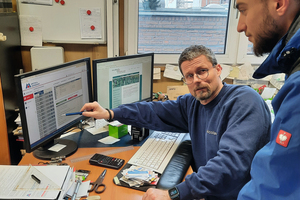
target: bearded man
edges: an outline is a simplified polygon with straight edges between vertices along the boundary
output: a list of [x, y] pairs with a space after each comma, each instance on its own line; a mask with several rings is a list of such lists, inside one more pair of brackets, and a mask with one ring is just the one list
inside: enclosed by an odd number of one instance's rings
[[204, 198], [208, 200], [236, 200], [239, 191], [245, 183], [249, 181], [250, 177], [249, 171], [252, 160], [256, 152], [269, 141], [268, 137], [271, 123], [270, 113], [264, 101], [255, 90], [247, 86], [228, 85], [220, 79], [222, 68], [218, 63], [213, 52], [204, 46], [200, 45], [195, 45], [187, 48], [183, 51], [179, 59], [179, 66], [183, 76], [183, 81], [187, 84], [190, 94], [180, 96], [174, 101], [141, 102], [123, 105], [108, 111], [95, 102], [84, 105], [82, 109], [84, 116], [100, 119], [115, 119], [125, 124], [148, 128], [154, 130], [189, 133], [191, 138], [194, 165], [193, 166], [194, 173], [185, 177], [185, 181], [168, 190], [150, 189], [143, 195], [143, 200], [157, 199], [161, 200], [180, 199], [199, 199]]
[[244, 186], [239, 195], [238, 200], [298, 200], [300, 197], [300, 132], [299, 124], [300, 120], [300, 109], [299, 105], [300, 99], [300, 17], [300, 0], [236, 0], [236, 7], [241, 12], [237, 29], [240, 32], [245, 32], [246, 35], [253, 44], [254, 53], [258, 56], [267, 53], [271, 53], [256, 71], [253, 76], [255, 78], [262, 78], [270, 74], [285, 73], [286, 77], [285, 83], [272, 101], [272, 105], [275, 113], [275, 118], [272, 125], [270, 138], [270, 142], [257, 153], [253, 161], [251, 169], [251, 181]]

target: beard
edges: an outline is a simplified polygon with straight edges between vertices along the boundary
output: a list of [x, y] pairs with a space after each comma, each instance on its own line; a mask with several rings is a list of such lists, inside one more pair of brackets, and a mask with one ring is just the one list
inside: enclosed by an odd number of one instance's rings
[[200, 87], [198, 87], [194, 90], [194, 94], [193, 96], [199, 101], [201, 101], [209, 99], [212, 95], [212, 93], [210, 89], [206, 87], [205, 86], [206, 91], [202, 91], [202, 90], [198, 92], [198, 96], [197, 93], [197, 89], [200, 89]]
[[258, 35], [256, 38], [256, 42], [253, 46], [253, 51], [256, 56], [261, 56], [266, 53], [270, 53], [277, 43], [281, 38], [283, 36], [282, 30], [276, 23], [276, 22], [270, 15], [268, 11], [267, 12], [265, 18], [263, 21], [263, 25], [260, 27], [265, 27], [263, 33]]

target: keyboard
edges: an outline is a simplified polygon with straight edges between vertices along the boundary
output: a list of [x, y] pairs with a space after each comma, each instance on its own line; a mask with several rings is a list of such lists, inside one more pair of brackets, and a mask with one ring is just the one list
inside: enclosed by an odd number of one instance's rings
[[130, 164], [139, 166], [147, 168], [158, 173], [162, 174], [164, 170], [168, 164], [174, 153], [186, 134], [184, 133], [164, 132], [158, 131], [154, 131], [145, 142], [133, 156], [128, 162]]

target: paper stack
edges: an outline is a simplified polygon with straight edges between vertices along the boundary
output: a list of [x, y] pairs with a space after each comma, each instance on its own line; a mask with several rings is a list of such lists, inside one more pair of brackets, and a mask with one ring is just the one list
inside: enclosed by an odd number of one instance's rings
[[68, 166], [24, 166], [4, 165], [0, 165], [0, 176], [1, 180], [0, 187], [0, 199], [57, 199], [62, 200], [65, 196], [67, 192], [72, 185], [74, 181], [73, 179], [74, 175], [73, 170]]

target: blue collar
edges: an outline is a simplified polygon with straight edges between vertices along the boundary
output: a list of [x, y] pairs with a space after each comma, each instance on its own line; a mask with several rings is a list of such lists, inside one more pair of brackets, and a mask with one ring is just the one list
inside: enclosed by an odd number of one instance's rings
[[295, 34], [291, 37], [287, 43], [286, 42], [287, 37], [289, 33], [289, 32], [277, 43], [270, 54], [266, 59], [254, 73], [252, 78], [262, 78], [268, 75], [279, 73], [288, 73], [291, 71], [294, 64], [300, 56], [300, 29], [298, 29]]

